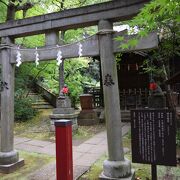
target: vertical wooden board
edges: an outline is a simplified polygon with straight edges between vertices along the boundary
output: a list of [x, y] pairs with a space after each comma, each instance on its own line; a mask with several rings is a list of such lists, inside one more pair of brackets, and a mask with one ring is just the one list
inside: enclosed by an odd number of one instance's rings
[[159, 109], [154, 110], [150, 109], [143, 109], [139, 110], [132, 110], [131, 113], [131, 121], [132, 155], [132, 161], [138, 163], [142, 163], [160, 165], [176, 166], [176, 136], [175, 119], [175, 115], [174, 111], [171, 110]]

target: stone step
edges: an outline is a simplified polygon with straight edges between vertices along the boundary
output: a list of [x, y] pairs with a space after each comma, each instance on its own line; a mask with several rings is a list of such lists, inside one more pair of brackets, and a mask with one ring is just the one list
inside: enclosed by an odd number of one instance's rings
[[122, 122], [131, 122], [130, 111], [121, 111], [121, 118]]
[[126, 123], [131, 122], [131, 119], [129, 118], [122, 118], [121, 121]]
[[48, 102], [40, 95], [34, 92], [30, 92], [28, 96], [29, 97], [34, 101], [36, 101], [32, 103], [32, 107], [35, 109], [53, 109], [54, 107], [50, 104], [48, 103], [50, 102]]
[[45, 104], [41, 105], [33, 105], [31, 106], [35, 109], [53, 109], [54, 107], [52, 105], [48, 104], [45, 105]]
[[34, 105], [36, 106], [37, 105], [49, 105], [49, 102], [48, 102], [44, 100], [45, 101], [38, 101], [31, 104]]
[[131, 114], [121, 114], [121, 117], [128, 117], [129, 119], [130, 115]]
[[35, 101], [43, 101], [44, 100], [41, 96], [37, 95], [28, 95], [28, 97]]
[[44, 99], [38, 99], [35, 103], [43, 104], [44, 103], [49, 103]]
[[39, 95], [35, 92], [29, 92], [28, 96], [29, 95]]

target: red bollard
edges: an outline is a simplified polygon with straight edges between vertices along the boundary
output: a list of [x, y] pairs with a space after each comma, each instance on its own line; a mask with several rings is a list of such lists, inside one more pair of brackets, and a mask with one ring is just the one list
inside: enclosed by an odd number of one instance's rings
[[54, 122], [56, 131], [56, 170], [57, 180], [73, 180], [73, 168], [72, 149], [72, 121], [68, 120], [58, 120]]

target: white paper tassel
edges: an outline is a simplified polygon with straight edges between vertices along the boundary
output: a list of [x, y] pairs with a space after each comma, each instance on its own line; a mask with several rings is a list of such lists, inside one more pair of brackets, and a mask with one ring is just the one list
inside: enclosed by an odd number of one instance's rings
[[82, 55], [82, 44], [81, 43], [77, 44], [79, 45], [79, 49], [78, 54], [80, 58]]
[[[62, 62], [62, 53], [60, 49], [58, 51], [56, 61], [57, 59], [57, 65], [59, 66]], [[57, 47], [59, 47], [58, 45]]]
[[37, 46], [36, 48], [35, 54], [35, 58], [36, 68], [39, 64], [39, 55], [37, 51]]
[[16, 66], [19, 67], [22, 63], [21, 58], [21, 54], [19, 50], [20, 48], [18, 46], [18, 49], [16, 53]]

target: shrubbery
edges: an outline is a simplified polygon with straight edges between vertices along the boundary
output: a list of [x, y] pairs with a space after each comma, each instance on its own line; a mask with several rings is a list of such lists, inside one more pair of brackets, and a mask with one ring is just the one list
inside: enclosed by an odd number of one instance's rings
[[14, 109], [15, 107], [14, 111], [15, 115], [15, 121], [25, 121], [31, 119], [37, 112], [37, 110], [33, 109], [32, 106], [32, 102], [31, 98], [27, 97], [26, 96], [27, 93], [23, 90], [22, 89], [17, 91], [16, 90], [15, 94]]

